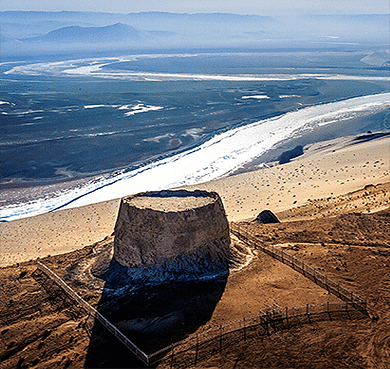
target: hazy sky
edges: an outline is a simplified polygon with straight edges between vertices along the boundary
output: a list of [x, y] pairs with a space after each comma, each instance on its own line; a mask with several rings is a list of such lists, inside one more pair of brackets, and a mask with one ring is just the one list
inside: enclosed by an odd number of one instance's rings
[[125, 13], [147, 11], [159, 11], [187, 13], [206, 12], [218, 12], [244, 14], [270, 15], [290, 13], [295, 14], [378, 14], [389, 13], [390, 4], [388, 0], [1, 0], [0, 5], [0, 10], [26, 10], [59, 11], [63, 10], [76, 11], [95, 11], [119, 13]]

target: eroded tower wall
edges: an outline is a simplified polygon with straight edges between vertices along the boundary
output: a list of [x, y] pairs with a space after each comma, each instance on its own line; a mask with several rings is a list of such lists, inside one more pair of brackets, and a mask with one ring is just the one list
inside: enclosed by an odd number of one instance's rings
[[201, 191], [160, 191], [141, 194], [122, 199], [115, 228], [114, 251], [114, 257], [117, 262], [126, 267], [146, 267], [167, 266], [171, 269], [181, 271], [194, 263], [206, 264], [221, 263], [228, 263], [230, 240], [228, 223], [221, 199], [217, 193]]

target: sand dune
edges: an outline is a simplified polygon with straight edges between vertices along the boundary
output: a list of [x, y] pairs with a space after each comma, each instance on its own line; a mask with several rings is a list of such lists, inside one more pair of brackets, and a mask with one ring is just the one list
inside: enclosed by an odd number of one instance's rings
[[[316, 199], [327, 199], [351, 192], [370, 184], [384, 183], [390, 181], [390, 140], [386, 138], [354, 145], [351, 137], [333, 141], [317, 143], [305, 149], [305, 155], [298, 158], [289, 163], [231, 177], [196, 186], [198, 188], [217, 191], [221, 196], [230, 221], [236, 221], [253, 218], [262, 210], [269, 209], [276, 213], [307, 204]], [[389, 200], [387, 195], [378, 206], [389, 206]], [[369, 210], [368, 206], [365, 211]]]
[[[230, 177], [196, 186], [219, 192], [224, 202], [229, 220], [242, 221], [240, 225], [267, 241], [286, 250], [367, 300], [368, 314], [355, 319], [350, 314], [330, 315], [328, 321], [313, 321], [256, 339], [251, 338], [209, 356], [199, 357], [197, 367], [256, 367], [260, 364], [266, 367], [324, 367], [351, 367], [388, 368], [388, 326], [390, 317], [386, 285], [389, 278], [389, 205], [390, 201], [389, 154], [390, 139], [384, 138], [361, 142], [351, 137], [336, 141], [319, 143], [305, 148], [305, 154], [290, 163]], [[71, 275], [68, 281], [90, 304], [104, 308], [102, 287], [106, 282], [98, 277], [93, 281], [75, 277], [79, 268], [83, 272], [88, 264], [113, 237], [104, 238], [113, 231], [119, 201], [115, 200], [78, 208], [70, 209], [0, 224], [2, 241], [0, 265], [20, 264], [0, 269], [5, 298], [0, 299], [0, 320], [4, 323], [1, 332], [4, 366], [9, 368], [20, 366], [59, 367], [140, 366], [127, 349], [74, 305], [63, 299], [51, 283], [38, 278], [35, 262], [20, 262], [50, 254], [58, 256], [43, 259], [44, 263], [57, 272]], [[251, 262], [231, 273], [225, 282], [187, 286], [183, 292], [178, 284], [171, 290], [165, 285], [159, 290], [141, 292], [125, 303], [126, 319], [114, 322], [121, 329], [151, 320], [172, 322], [189, 321], [187, 325], [173, 325], [162, 337], [164, 345], [183, 337], [179, 334], [198, 332], [258, 313], [259, 309], [276, 304], [282, 307], [340, 301], [335, 297], [286, 265], [259, 251], [253, 250]], [[248, 221], [265, 208], [275, 211], [282, 223], [265, 225]], [[161, 368], [171, 367], [171, 357], [157, 365]], [[132, 339], [142, 340], [142, 335], [132, 335]], [[44, 287], [45, 283], [50, 283], [50, 293]], [[114, 305], [108, 305], [104, 315]]]
[[[254, 218], [261, 210], [268, 209], [280, 214], [281, 218], [293, 218], [301, 219], [307, 216], [321, 216], [330, 215], [335, 207], [339, 208], [338, 213], [350, 211], [370, 212], [380, 210], [389, 206], [390, 158], [390, 138], [384, 137], [366, 141], [357, 141], [352, 137], [317, 143], [305, 148], [305, 154], [289, 163], [229, 177], [186, 188], [210, 190], [218, 192], [222, 198], [229, 221], [237, 221]], [[75, 250], [100, 240], [113, 232], [118, 208], [119, 200], [114, 200], [76, 208], [68, 209], [0, 224], [2, 243], [0, 251], [0, 267], [40, 257], [59, 254]], [[352, 203], [347, 194], [370, 185], [385, 184], [370, 195], [354, 198]], [[331, 200], [341, 195], [345, 195], [344, 207]]]

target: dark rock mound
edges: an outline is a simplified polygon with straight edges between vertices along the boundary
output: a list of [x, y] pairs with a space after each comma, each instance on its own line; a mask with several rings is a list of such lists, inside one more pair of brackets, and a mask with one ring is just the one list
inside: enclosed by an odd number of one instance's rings
[[281, 154], [279, 158], [279, 164], [281, 164], [288, 163], [290, 160], [291, 159], [299, 156], [303, 154], [303, 146], [299, 145], [294, 148], [294, 149], [286, 151]]
[[264, 224], [275, 223], [280, 223], [279, 219], [276, 216], [272, 211], [268, 210], [265, 210], [258, 214], [258, 215], [255, 220], [256, 221], [257, 221]]

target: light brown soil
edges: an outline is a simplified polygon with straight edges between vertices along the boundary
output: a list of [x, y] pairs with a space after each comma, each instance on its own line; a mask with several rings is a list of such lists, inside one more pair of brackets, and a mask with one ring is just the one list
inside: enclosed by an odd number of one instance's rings
[[[186, 190], [198, 190], [215, 191], [220, 195], [229, 221], [240, 221], [244, 219], [254, 219], [261, 210], [270, 209], [274, 212], [293, 210], [285, 219], [297, 216], [305, 218], [318, 215], [331, 216], [335, 207], [343, 211], [364, 213], [390, 206], [390, 193], [388, 185], [383, 194], [378, 193], [375, 203], [363, 196], [349, 202], [347, 194], [370, 185], [390, 183], [390, 140], [388, 136], [358, 143], [355, 136], [318, 143], [305, 148], [305, 154], [289, 163], [187, 187]], [[73, 251], [98, 241], [113, 232], [118, 212], [120, 199], [75, 208], [65, 209], [29, 218], [0, 223], [0, 234], [2, 242], [0, 249], [0, 267], [6, 266], [36, 258]], [[308, 206], [306, 214], [298, 209], [299, 214], [293, 209], [300, 206]], [[344, 196], [343, 202], [338, 203], [335, 199]], [[38, 193], [43, 189], [37, 188]]]
[[240, 224], [265, 240], [282, 247], [367, 300], [369, 318], [355, 321], [351, 320], [313, 323], [278, 332], [268, 337], [243, 342], [198, 363], [197, 367], [240, 368], [253, 368], [257, 367], [272, 368], [300, 367], [331, 368], [388, 368], [390, 364], [390, 315], [389, 293], [390, 281], [390, 209], [374, 214], [345, 214], [337, 217], [268, 225], [259, 225], [255, 223]]
[[[244, 368], [262, 367], [271, 368], [300, 367], [315, 367], [386, 368], [389, 364], [390, 335], [388, 329], [390, 322], [390, 309], [388, 295], [390, 276], [390, 209], [372, 214], [349, 213], [328, 217], [269, 225], [261, 225], [254, 222], [242, 222], [241, 225], [263, 239], [286, 249], [367, 300], [369, 317], [357, 320], [344, 319], [307, 324], [278, 332], [268, 336], [239, 343], [197, 363], [197, 367]], [[1, 325], [0, 368], [29, 367], [43, 368], [90, 367], [142, 367], [142, 363], [134, 358], [118, 341], [67, 299], [57, 287], [37, 273], [35, 263], [31, 261], [0, 269], [1, 287], [0, 313]], [[176, 325], [168, 326], [175, 334], [170, 337], [166, 332], [158, 337], [157, 345], [167, 344], [188, 334], [244, 317], [257, 314], [259, 310], [276, 303], [282, 307], [337, 300], [335, 296], [331, 295], [289, 267], [256, 250], [251, 262], [246, 266], [230, 273], [228, 278], [214, 283], [192, 284], [190, 290], [186, 287], [168, 287], [151, 291], [146, 288], [137, 296], [120, 303], [128, 309], [131, 321], [160, 317], [165, 325], [170, 316], [181, 317], [175, 320]], [[42, 259], [43, 263], [63, 276], [67, 266], [80, 264], [100, 248], [113, 242], [111, 237], [98, 244], [70, 253]], [[102, 310], [111, 320], [115, 320], [114, 313], [110, 315], [110, 310], [119, 307], [102, 302], [102, 288], [88, 289], [75, 278], [68, 283], [91, 304]], [[129, 335], [141, 345], [147, 345], [150, 335], [138, 334]], [[125, 324], [123, 317], [116, 318], [118, 326]], [[307, 217], [310, 211], [305, 207], [303, 211]], [[170, 363], [161, 363], [162, 368]], [[123, 309], [118, 312], [123, 315]]]
[[[94, 272], [103, 272], [102, 278], [90, 278], [92, 267], [91, 260], [103, 250], [109, 257], [112, 237], [104, 238], [112, 233], [117, 215], [119, 200], [80, 207], [1, 224], [0, 273], [0, 368], [26, 367], [30, 368], [139, 367], [144, 366], [105, 329], [91, 319], [58, 288], [38, 272], [33, 258], [46, 257], [40, 261], [58, 273], [86, 300], [112, 321], [132, 339], [150, 351], [193, 333], [251, 315], [275, 303], [283, 307], [338, 300], [334, 297], [287, 266], [258, 251], [249, 263], [214, 281], [153, 287], [146, 285], [120, 299], [111, 299], [112, 293], [103, 273], [110, 265], [109, 260]], [[302, 157], [287, 164], [199, 185], [197, 189], [216, 191], [222, 198], [229, 221], [236, 221], [265, 240], [287, 250], [367, 300], [369, 316], [351, 321], [348, 316], [332, 321], [317, 321], [239, 343], [198, 361], [196, 367], [243, 368], [307, 368], [390, 368], [390, 305], [389, 301], [390, 279], [390, 172], [389, 139], [380, 139], [355, 145], [352, 137], [341, 142], [314, 144]], [[252, 219], [263, 209], [271, 209], [281, 220], [281, 224], [261, 225], [245, 220]], [[168, 361], [159, 367], [170, 366]], [[147, 328], [140, 334], [139, 327]]]

